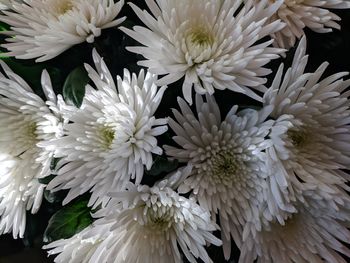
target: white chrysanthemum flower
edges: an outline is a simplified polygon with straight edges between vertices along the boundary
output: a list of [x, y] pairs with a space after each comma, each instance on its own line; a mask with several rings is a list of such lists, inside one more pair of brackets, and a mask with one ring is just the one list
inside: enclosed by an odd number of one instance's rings
[[265, 164], [265, 154], [263, 150], [271, 145], [265, 138], [269, 133], [273, 121], [264, 121], [271, 110], [269, 106], [259, 112], [252, 110], [245, 110], [237, 113], [237, 106], [233, 106], [223, 122], [221, 119], [220, 110], [213, 97], [207, 96], [205, 104], [198, 94], [196, 100], [197, 119], [183, 99], [178, 100], [181, 109], [181, 113], [176, 110], [173, 111], [176, 121], [170, 118], [169, 125], [176, 134], [174, 141], [182, 147], [178, 148], [170, 146], [165, 146], [167, 155], [180, 161], [192, 164], [194, 168], [191, 174], [179, 187], [179, 192], [187, 192], [193, 189], [193, 194], [198, 198], [200, 205], [211, 211], [214, 218], [219, 215], [225, 257], [229, 259], [231, 247], [231, 235], [239, 248], [241, 242], [242, 229], [246, 222], [251, 222], [257, 229], [261, 229], [259, 211], [260, 207], [274, 200], [267, 200], [266, 196], [268, 169]]
[[124, 79], [118, 78], [117, 89], [115, 86], [114, 81], [102, 58], [94, 50], [93, 57], [97, 72], [87, 64], [86, 68], [98, 91], [88, 85], [82, 105], [70, 118], [71, 122], [64, 127], [64, 132], [66, 136], [56, 141], [47, 144], [48, 149], [55, 150], [55, 157], [62, 158], [58, 164], [58, 175], [48, 184], [48, 189], [70, 189], [69, 193], [65, 199], [64, 204], [81, 194], [91, 189], [92, 194], [89, 205], [93, 204], [97, 201], [96, 205], [104, 200], [107, 202], [106, 195], [109, 191], [122, 189], [131, 178], [136, 180], [136, 184], [140, 183], [143, 176], [144, 166], [149, 170], [153, 164], [152, 154], [162, 154], [162, 149], [157, 146], [157, 141], [155, 137], [167, 131], [167, 119], [155, 119], [154, 114], [161, 101], [166, 86], [159, 88], [154, 84], [157, 79], [155, 75], [147, 73], [145, 77], [142, 69], [139, 75], [131, 74], [125, 69], [124, 74]]
[[[350, 2], [347, 0], [285, 0], [276, 13], [270, 18], [270, 22], [279, 19], [286, 23], [286, 26], [280, 31], [273, 34], [272, 35], [276, 40], [275, 44], [280, 47], [289, 48], [295, 45], [296, 40], [301, 38], [304, 34], [304, 28], [306, 27], [318, 33], [324, 33], [331, 32], [333, 28], [340, 29], [340, 25], [336, 22], [340, 20], [340, 17], [325, 8], [336, 9], [343, 9], [350, 8]], [[271, 4], [275, 2], [275, 0], [270, 0]]]
[[41, 202], [44, 185], [38, 183], [38, 179], [50, 175], [50, 167], [53, 156], [53, 152], [40, 146], [40, 143], [49, 141], [60, 137], [63, 131], [62, 127], [63, 122], [68, 122], [60, 114], [61, 110], [65, 105], [61, 96], [56, 97], [52, 89], [51, 82], [48, 74], [45, 70], [42, 75], [42, 84], [43, 90], [48, 100], [46, 103], [37, 95], [31, 89], [26, 82], [8, 68], [5, 63], [0, 62], [7, 76], [0, 74], [0, 151], [2, 155], [0, 162], [0, 168], [4, 174], [0, 180], [0, 232], [8, 233], [13, 227], [13, 235], [22, 237], [25, 229], [25, 210], [31, 210], [33, 214], [39, 209]]
[[137, 186], [129, 183], [126, 191], [112, 193], [113, 197], [106, 207], [98, 211], [95, 216], [103, 216], [86, 229], [69, 239], [56, 241], [44, 247], [46, 249], [52, 249], [49, 254], [61, 253], [56, 257], [55, 262], [69, 263], [78, 262], [85, 262], [146, 263], [164, 263], [169, 262], [182, 263], [179, 247], [190, 262], [197, 262], [195, 258], [199, 258], [206, 262], [212, 262], [209, 257], [204, 247], [207, 242], [216, 245], [221, 245], [221, 241], [209, 232], [216, 230], [215, 224], [211, 221], [209, 213], [198, 205], [193, 199], [188, 199], [179, 195], [172, 188], [178, 179], [188, 175], [191, 171], [191, 167], [187, 167], [176, 172], [174, 181], [172, 176], [168, 179], [160, 182], [151, 187], [141, 185]]
[[342, 199], [344, 204], [338, 209], [332, 208], [327, 201], [322, 199], [316, 191], [309, 191], [304, 202], [300, 202], [296, 205], [298, 212], [289, 215], [283, 226], [276, 221], [264, 227], [262, 231], [258, 232], [254, 235], [248, 235], [242, 247], [239, 263], [252, 263], [256, 258], [258, 263], [274, 263], [311, 262], [344, 263], [348, 262], [336, 252], [340, 252], [350, 258], [350, 250], [343, 243], [350, 244], [350, 232], [348, 228], [350, 221], [350, 206], [349, 197], [346, 193]]
[[262, 67], [277, 57], [284, 50], [270, 47], [273, 40], [261, 41], [264, 37], [280, 30], [284, 25], [278, 21], [267, 23], [267, 19], [275, 13], [283, 1], [279, 1], [268, 7], [268, 0], [261, 0], [256, 6], [249, 0], [246, 4], [241, 0], [194, 0], [190, 1], [186, 0], [169, 1], [163, 0], [150, 0], [146, 2], [151, 12], [143, 11], [133, 4], [129, 3], [137, 15], [148, 28], [135, 26], [133, 31], [121, 26], [121, 30], [145, 46], [127, 47], [129, 51], [143, 55], [147, 60], [140, 61], [139, 65], [148, 67], [150, 72], [159, 75], [167, 75], [158, 81], [160, 85], [173, 83], [185, 76], [182, 88], [185, 99], [192, 104], [192, 86], [198, 94], [213, 94], [215, 89], [227, 89], [246, 94], [251, 97], [261, 101], [261, 97], [252, 90], [265, 92], [265, 88], [259, 89], [260, 85], [267, 81], [262, 77], [270, 73], [270, 70]]
[[6, 33], [12, 37], [7, 39], [8, 43], [1, 45], [10, 51], [5, 56], [14, 56], [20, 59], [28, 59], [37, 58], [36, 61], [39, 62], [51, 59], [60, 54], [74, 45], [81, 43], [85, 41], [90, 43], [94, 42], [94, 38], [100, 36], [102, 29], [113, 27], [121, 23], [126, 18], [116, 19], [125, 1], [121, 0], [116, 3], [112, 0], [27, 0], [22, 3], [17, 3], [12, 0], [10, 11], [4, 11], [4, 15], [0, 15], [0, 21], [4, 22], [11, 26], [11, 30]]
[[289, 185], [301, 190], [303, 185], [309, 184], [324, 193], [324, 198], [333, 199], [341, 188], [347, 189], [345, 182], [350, 179], [350, 176], [341, 170], [350, 168], [350, 144], [349, 140], [350, 128], [350, 105], [348, 88], [350, 84], [350, 80], [341, 79], [349, 73], [338, 73], [320, 80], [328, 64], [324, 62], [314, 73], [304, 73], [308, 58], [305, 56], [306, 42], [305, 36], [301, 41], [295, 55], [292, 65], [283, 76], [283, 65], [281, 65], [271, 86], [264, 96], [264, 104], [274, 106], [271, 117], [277, 120], [276, 125], [273, 129], [270, 137], [274, 142], [274, 146], [268, 149], [269, 160], [279, 166], [279, 172], [276, 168], [276, 184], [280, 184], [279, 190]]

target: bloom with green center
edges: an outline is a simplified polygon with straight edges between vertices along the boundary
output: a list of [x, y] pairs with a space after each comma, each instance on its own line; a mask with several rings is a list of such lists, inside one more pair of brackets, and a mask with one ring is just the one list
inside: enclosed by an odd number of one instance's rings
[[106, 207], [99, 210], [94, 216], [101, 218], [80, 233], [68, 239], [56, 241], [44, 247], [46, 249], [52, 249], [49, 254], [59, 254], [56, 258], [56, 262], [95, 262], [156, 263], [182, 263], [183, 261], [180, 249], [189, 262], [194, 263], [199, 259], [203, 262], [212, 263], [205, 248], [206, 244], [221, 245], [222, 242], [211, 233], [218, 228], [211, 220], [209, 212], [198, 205], [194, 199], [188, 199], [175, 192], [173, 188], [175, 182], [179, 179], [186, 177], [191, 171], [191, 166], [177, 171], [173, 174], [169, 175], [167, 179], [156, 183], [153, 187], [142, 185], [137, 186], [129, 183], [126, 190], [112, 193], [112, 198]]
[[220, 111], [213, 97], [206, 96], [206, 102], [197, 94], [196, 99], [197, 118], [185, 101], [181, 99], [178, 100], [181, 111], [173, 110], [175, 119], [169, 119], [169, 125], [176, 134], [173, 139], [180, 147], [165, 146], [166, 153], [170, 157], [192, 165], [193, 169], [189, 177], [185, 179], [179, 187], [179, 192], [187, 192], [192, 191], [194, 197], [198, 199], [200, 205], [206, 208], [211, 212], [214, 220], [218, 214], [220, 221], [224, 253], [226, 258], [230, 258], [231, 236], [239, 247], [242, 241], [242, 233], [244, 225], [249, 222], [257, 229], [261, 228], [260, 216], [258, 212], [261, 206], [274, 200], [267, 200], [267, 187], [266, 178], [268, 174], [268, 168], [265, 161], [266, 156], [263, 150], [271, 144], [265, 138], [269, 133], [273, 121], [264, 121], [269, 112], [268, 107], [261, 111], [247, 110], [237, 113], [238, 106], [234, 106], [222, 122]]
[[192, 90], [200, 94], [213, 94], [216, 89], [222, 90], [226, 89], [245, 94], [261, 102], [261, 93], [267, 88], [260, 86], [266, 82], [265, 76], [271, 71], [263, 67], [272, 60], [278, 58], [283, 51], [282, 49], [271, 47], [273, 40], [265, 39], [265, 37], [282, 29], [284, 25], [279, 20], [268, 24], [267, 19], [273, 15], [284, 1], [280, 0], [270, 6], [267, 0], [262, 0], [254, 6], [253, 1], [235, 0], [178, 0], [174, 1], [162, 0], [148, 0], [147, 4], [150, 12], [142, 10], [130, 2], [132, 8], [145, 26], [135, 26], [132, 30], [121, 26], [121, 30], [139, 42], [142, 46], [126, 47], [130, 51], [142, 55], [145, 59], [138, 62], [139, 66], [146, 66], [153, 74], [166, 75], [157, 81], [160, 86], [172, 83], [184, 78], [182, 89], [185, 100], [192, 104]]
[[350, 177], [341, 170], [350, 168], [350, 143], [349, 139], [350, 129], [350, 104], [347, 90], [350, 84], [350, 80], [341, 79], [348, 74], [343, 72], [332, 75], [323, 79], [321, 78], [327, 67], [327, 63], [323, 63], [314, 73], [304, 73], [308, 58], [305, 54], [307, 40], [303, 37], [296, 52], [292, 66], [283, 75], [283, 64], [279, 69], [270, 89], [265, 93], [264, 100], [265, 106], [273, 106], [274, 109], [269, 116], [276, 120], [270, 136], [274, 142], [274, 146], [268, 149], [269, 163], [276, 168], [273, 185], [280, 185], [276, 188], [282, 191], [273, 191], [274, 196], [283, 202], [295, 201], [300, 191], [307, 187], [318, 189], [325, 199], [337, 200], [338, 193], [347, 188], [346, 183]]
[[38, 179], [50, 175], [50, 165], [53, 158], [53, 151], [45, 148], [41, 144], [61, 137], [63, 133], [63, 123], [68, 122], [61, 113], [65, 105], [61, 96], [56, 96], [53, 91], [48, 73], [45, 70], [42, 75], [42, 87], [47, 99], [46, 102], [40, 97], [34, 93], [25, 81], [9, 69], [4, 62], [0, 62], [6, 75], [0, 74], [0, 234], [12, 232], [14, 238], [23, 237], [26, 225], [26, 210], [31, 210], [32, 213], [36, 213], [40, 207], [45, 186], [39, 183]]
[[94, 83], [97, 89], [87, 86], [82, 106], [74, 112], [70, 118], [70, 122], [64, 126], [64, 137], [45, 145], [54, 151], [56, 157], [61, 159], [57, 166], [57, 176], [48, 184], [48, 189], [54, 190], [69, 189], [69, 192], [63, 204], [68, 202], [81, 194], [91, 190], [92, 194], [89, 205], [106, 204], [110, 198], [105, 195], [113, 189], [122, 190], [130, 179], [134, 179], [136, 184], [140, 183], [145, 169], [150, 169], [153, 162], [152, 154], [161, 154], [162, 150], [157, 144], [156, 136], [162, 134], [167, 130], [167, 119], [155, 119], [154, 114], [160, 102], [166, 87], [158, 88], [155, 84], [156, 76], [141, 71], [139, 75], [131, 74], [126, 69], [123, 78], [117, 77], [117, 87], [102, 58], [94, 50], [93, 57], [95, 62], [96, 70], [90, 66], [86, 65], [89, 76]]

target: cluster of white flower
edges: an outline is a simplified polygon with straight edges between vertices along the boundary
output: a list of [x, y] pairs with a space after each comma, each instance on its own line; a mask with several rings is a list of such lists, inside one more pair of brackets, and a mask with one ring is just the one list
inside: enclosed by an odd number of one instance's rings
[[[50, 255], [57, 254], [55, 262], [175, 263], [204, 261], [212, 262], [206, 249], [208, 245], [222, 246], [225, 259], [231, 259], [232, 239], [241, 252], [239, 262], [347, 262], [338, 252], [349, 257], [350, 226], [350, 176], [345, 170], [350, 169], [350, 123], [349, 80], [343, 79], [348, 73], [339, 73], [322, 78], [328, 65], [324, 63], [315, 72], [305, 73], [307, 62], [304, 27], [323, 33], [338, 27], [339, 17], [324, 8], [350, 8], [350, 2], [343, 0], [220, 0], [144, 0], [150, 11], [140, 9], [136, 4], [130, 3], [131, 8], [145, 26], [119, 27], [121, 31], [142, 45], [126, 48], [145, 58], [137, 64], [147, 68], [136, 74], [124, 69], [123, 76], [113, 77], [102, 57], [93, 49], [94, 67], [84, 64], [90, 80], [80, 107], [64, 102], [62, 96], [55, 94], [47, 71], [43, 71], [41, 81], [45, 99], [36, 94], [25, 81], [1, 61], [4, 74], [0, 73], [0, 233], [13, 233], [14, 238], [23, 237], [26, 225], [26, 210], [36, 213], [40, 207], [44, 190], [55, 191], [68, 190], [63, 206], [84, 193], [90, 193], [88, 206], [94, 209], [94, 223], [70, 238], [55, 241], [45, 246]], [[120, 25], [126, 18], [117, 18], [124, 4], [124, 0], [9, 0], [0, 16], [0, 20], [11, 27], [3, 33], [10, 36], [2, 46], [10, 51], [2, 55], [40, 62], [54, 58], [74, 45], [84, 42], [93, 43], [103, 29]], [[260, 109], [233, 104], [223, 119], [220, 104], [213, 96], [219, 89], [247, 95], [261, 105]], [[157, 156], [164, 155], [183, 166], [150, 186], [143, 183]], [[157, 110], [166, 94], [167, 85], [174, 89], [180, 79], [183, 98], [177, 98], [179, 110], [173, 108], [173, 116], [158, 118]], [[272, 71], [266, 66], [270, 61], [281, 57], [287, 48], [293, 47], [300, 38], [291, 67], [285, 70], [282, 63], [268, 88], [266, 77]], [[158, 136], [168, 131], [174, 135], [172, 145], [161, 144]], [[39, 182], [51, 174], [55, 177], [46, 185]], [[217, 230], [221, 232], [221, 240], [212, 233]], [[54, 159], [58, 161], [53, 168]]]

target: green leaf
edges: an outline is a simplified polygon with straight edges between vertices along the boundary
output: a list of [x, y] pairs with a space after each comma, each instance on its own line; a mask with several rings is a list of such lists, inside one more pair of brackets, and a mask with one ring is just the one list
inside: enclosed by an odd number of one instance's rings
[[6, 31], [10, 30], [10, 26], [7, 24], [3, 22], [0, 22], [0, 31]]
[[86, 85], [89, 81], [88, 73], [86, 71], [83, 67], [78, 67], [73, 70], [68, 76], [65, 81], [63, 88], [63, 96], [66, 101], [70, 101], [71, 102], [78, 107], [80, 107], [82, 103], [85, 93], [85, 87]]
[[172, 161], [167, 159], [163, 157], [157, 156], [150, 170], [148, 171], [146, 171], [146, 173], [153, 176], [157, 176], [163, 173], [168, 173], [174, 170], [178, 167], [178, 163], [177, 160]]
[[50, 169], [53, 170], [55, 169], [58, 163], [62, 158], [53, 158], [50, 165]]
[[47, 183], [48, 185], [50, 181], [54, 179], [52, 178], [54, 178], [57, 176], [52, 174], [50, 175], [49, 175], [43, 178], [40, 178], [38, 179], [39, 183], [47, 185]]
[[53, 215], [50, 220], [44, 234], [44, 242], [51, 242], [60, 239], [64, 239], [69, 238], [75, 234], [79, 232], [91, 224], [94, 221], [90, 214], [91, 210], [88, 206], [87, 208], [88, 200], [83, 200], [80, 198], [75, 201], [64, 207]]

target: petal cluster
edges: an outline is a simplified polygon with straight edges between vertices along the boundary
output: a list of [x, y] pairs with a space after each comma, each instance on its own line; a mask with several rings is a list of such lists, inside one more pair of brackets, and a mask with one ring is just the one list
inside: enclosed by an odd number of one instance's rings
[[245, 110], [237, 113], [238, 106], [233, 107], [222, 122], [219, 108], [213, 97], [206, 96], [206, 102], [197, 94], [196, 101], [197, 118], [184, 100], [178, 99], [181, 112], [174, 110], [175, 120], [170, 119], [169, 125], [177, 135], [172, 138], [181, 147], [165, 146], [167, 155], [180, 161], [190, 163], [193, 167], [192, 174], [179, 186], [179, 192], [188, 192], [192, 190], [200, 205], [212, 212], [214, 218], [218, 213], [220, 220], [225, 257], [229, 259], [231, 246], [231, 235], [238, 246], [240, 246], [243, 227], [247, 222], [251, 222], [257, 229], [261, 228], [259, 216], [260, 207], [274, 200], [267, 200], [267, 186], [266, 179], [269, 175], [264, 149], [270, 146], [270, 142], [266, 138], [270, 131], [273, 121], [264, 121], [271, 110], [268, 106], [260, 112], [253, 110]]
[[284, 25], [278, 21], [267, 23], [267, 19], [276, 12], [282, 1], [278, 1], [269, 7], [268, 0], [262, 0], [254, 6], [253, 1], [231, 0], [202, 0], [156, 1], [152, 0], [146, 2], [151, 12], [143, 11], [134, 4], [130, 4], [137, 15], [147, 27], [136, 26], [131, 30], [121, 26], [121, 30], [139, 42], [143, 46], [129, 47], [128, 50], [145, 56], [145, 60], [139, 61], [139, 65], [147, 67], [153, 73], [166, 76], [159, 80], [159, 84], [170, 84], [184, 77], [182, 88], [185, 99], [191, 104], [193, 87], [198, 94], [213, 94], [216, 89], [222, 90], [227, 89], [245, 94], [256, 99], [261, 100], [256, 91], [265, 91], [259, 86], [267, 81], [263, 77], [270, 73], [268, 69], [263, 67], [271, 60], [276, 58], [284, 50], [276, 48], [269, 47], [273, 40], [262, 41], [266, 36], [280, 30]]
[[161, 100], [166, 87], [164, 86], [159, 89], [155, 84], [156, 76], [149, 73], [145, 75], [143, 70], [137, 75], [125, 70], [123, 79], [118, 77], [116, 87], [113, 79], [102, 58], [94, 50], [93, 55], [97, 72], [91, 66], [85, 65], [91, 79], [97, 88], [97, 90], [88, 85], [82, 105], [70, 117], [70, 122], [64, 126], [64, 137], [47, 144], [48, 149], [54, 150], [56, 157], [61, 159], [57, 167], [57, 176], [49, 183], [48, 188], [56, 190], [65, 189], [71, 189], [64, 202], [68, 202], [81, 194], [91, 190], [92, 194], [90, 201], [90, 205], [109, 201], [105, 194], [114, 189], [123, 189], [130, 179], [135, 179], [135, 183], [139, 184], [143, 176], [144, 168], [150, 169], [153, 162], [152, 154], [162, 154], [162, 150], [157, 144], [156, 136], [162, 134], [167, 130], [166, 119], [155, 119], [154, 114]]
[[[306, 185], [310, 185], [324, 193], [324, 197], [330, 199], [342, 189], [348, 189], [345, 183], [350, 177], [342, 170], [350, 167], [350, 146], [349, 142], [350, 126], [350, 112], [347, 87], [349, 87], [350, 81], [341, 79], [349, 73], [338, 73], [320, 80], [328, 64], [324, 62], [314, 73], [304, 73], [308, 58], [305, 55], [306, 41], [303, 37], [296, 52], [292, 66], [283, 74], [283, 64], [279, 69], [272, 85], [264, 97], [264, 104], [275, 107], [270, 116], [278, 121], [273, 133], [274, 146], [268, 152], [271, 163], [281, 163], [275, 173], [280, 179], [281, 188], [286, 188], [286, 183], [296, 189], [301, 189]], [[290, 192], [284, 190], [284, 194]]]
[[[278, 10], [269, 20], [272, 21], [279, 19], [286, 23], [286, 26], [280, 31], [273, 34], [272, 35], [276, 40], [275, 44], [280, 47], [289, 48], [295, 45], [297, 39], [299, 39], [305, 34], [303, 29], [308, 28], [319, 33], [327, 33], [332, 31], [332, 29], [340, 29], [340, 25], [337, 23], [341, 18], [327, 9], [345, 9], [350, 8], [350, 2], [346, 0], [326, 0], [328, 1], [320, 0], [284, 0], [283, 3]], [[275, 2], [274, 0], [269, 2]]]
[[[56, 257], [55, 262], [103, 262], [150, 263], [154, 262], [163, 263], [167, 262], [182, 263], [179, 247], [190, 262], [196, 262], [196, 258], [200, 258], [206, 263], [211, 261], [204, 247], [207, 242], [220, 246], [222, 242], [209, 232], [216, 230], [216, 226], [211, 222], [209, 213], [198, 205], [195, 201], [181, 196], [172, 189], [172, 175], [170, 178], [160, 182], [152, 187], [129, 184], [126, 191], [112, 193], [113, 197], [106, 207], [98, 211], [95, 216], [103, 216], [86, 229], [69, 239], [55, 241], [44, 248], [51, 249], [50, 254], [62, 253]], [[175, 173], [175, 177], [186, 177], [192, 168], [188, 167]]]
[[4, 234], [13, 230], [14, 238], [18, 236], [23, 237], [25, 226], [25, 212], [30, 209], [32, 213], [37, 212], [41, 203], [44, 186], [38, 182], [38, 178], [42, 178], [51, 174], [50, 167], [53, 157], [53, 152], [41, 146], [41, 143], [47, 142], [59, 138], [63, 133], [63, 123], [68, 122], [60, 113], [65, 106], [62, 97], [54, 94], [48, 73], [45, 70], [42, 75], [42, 88], [47, 98], [46, 102], [32, 91], [26, 82], [7, 67], [5, 63], [1, 62], [2, 67], [6, 75], [0, 74], [0, 150], [1, 154], [0, 163], [1, 174], [2, 172], [0, 187], [0, 231]]
[[[274, 106], [269, 116], [275, 120], [269, 135], [273, 146], [266, 149], [268, 163], [272, 174], [268, 178], [270, 196], [277, 201], [277, 207], [271, 211], [278, 211], [278, 216], [269, 220], [262, 219], [262, 227], [257, 231], [247, 223], [244, 228], [240, 262], [252, 262], [257, 259], [262, 262], [347, 262], [338, 252], [349, 257], [350, 250], [343, 243], [350, 243], [349, 220], [349, 187], [347, 183], [350, 178], [343, 170], [349, 168], [349, 117], [348, 88], [350, 81], [341, 79], [348, 73], [338, 73], [322, 79], [327, 63], [322, 64], [314, 73], [304, 73], [308, 59], [305, 55], [306, 41], [303, 37], [296, 52], [291, 67], [284, 72], [282, 63], [270, 88], [265, 94], [264, 99], [265, 106]], [[266, 210], [262, 208], [259, 215], [265, 215]]]
[[102, 29], [118, 26], [125, 18], [116, 19], [125, 1], [122, 0], [116, 3], [112, 0], [32, 0], [19, 3], [13, 0], [10, 6], [10, 10], [4, 11], [0, 17], [0, 21], [4, 22], [11, 26], [11, 30], [6, 33], [10, 36], [7, 40], [8, 43], [1, 45], [9, 51], [5, 55], [23, 59], [29, 59], [36, 58], [38, 62], [52, 59], [66, 50], [75, 45], [86, 41], [90, 43], [94, 42], [94, 38], [100, 36]]
[[36, 169], [31, 168], [32, 164], [29, 160], [23, 160], [20, 158], [2, 152], [0, 155], [0, 234], [12, 232], [13, 238], [23, 237], [26, 226], [26, 210], [31, 210], [32, 213], [36, 213], [40, 207], [42, 201], [42, 197], [45, 185], [39, 183], [39, 182], [36, 178], [39, 172], [37, 167]]
[[336, 252], [338, 252], [349, 257], [350, 251], [345, 244], [350, 244], [350, 232], [348, 228], [350, 215], [349, 204], [349, 196], [345, 195], [341, 196], [343, 205], [335, 209], [315, 191], [311, 190], [304, 193], [304, 202], [298, 201], [296, 205], [298, 212], [289, 215], [285, 223], [281, 224], [276, 221], [264, 227], [263, 230], [247, 237], [241, 250], [241, 255], [239, 263], [247, 263], [254, 262], [258, 257], [258, 262], [322, 262], [333, 263], [335, 262], [344, 263], [348, 262]]

